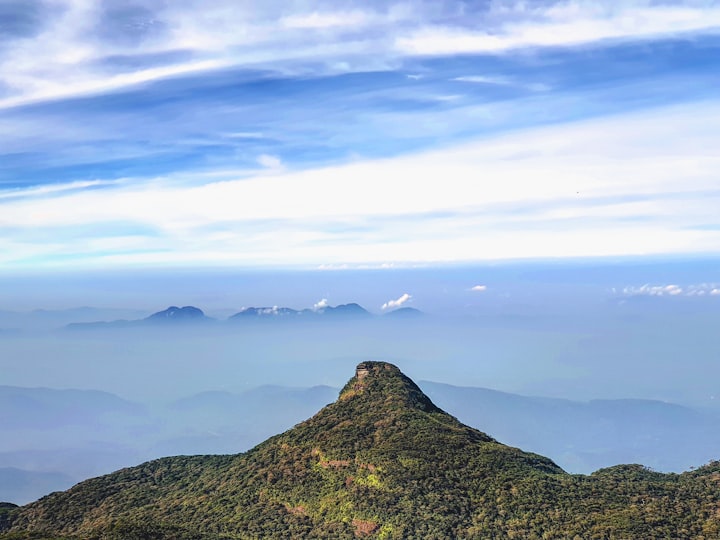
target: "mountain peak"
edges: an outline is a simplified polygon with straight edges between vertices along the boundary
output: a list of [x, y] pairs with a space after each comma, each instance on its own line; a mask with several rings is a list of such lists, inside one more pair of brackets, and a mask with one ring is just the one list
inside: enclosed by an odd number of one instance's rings
[[378, 361], [366, 361], [357, 365], [356, 370], [356, 374], [355, 376], [359, 381], [366, 378], [369, 374], [383, 376], [385, 372], [394, 376], [404, 376], [397, 367], [389, 363]]
[[330, 306], [324, 309], [323, 314], [348, 318], [363, 318], [372, 316], [365, 308], [356, 303], [349, 303], [335, 306], [335, 307]]
[[181, 321], [192, 321], [205, 320], [207, 318], [202, 310], [193, 306], [185, 306], [183, 307], [171, 306], [164, 310], [153, 314], [146, 318], [147, 321], [158, 322]]
[[432, 402], [412, 380], [402, 373], [398, 367], [390, 363], [379, 361], [365, 361], [357, 365], [354, 376], [341, 391], [339, 400], [343, 401], [361, 395], [367, 399], [386, 405], [393, 404], [401, 404], [427, 412], [444, 412], [436, 406]]

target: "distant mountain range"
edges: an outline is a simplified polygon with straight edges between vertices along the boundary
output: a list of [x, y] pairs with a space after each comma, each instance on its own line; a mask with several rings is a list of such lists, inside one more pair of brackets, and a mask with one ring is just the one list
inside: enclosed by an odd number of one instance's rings
[[568, 474], [548, 458], [502, 444], [488, 434], [463, 424], [441, 409], [395, 366], [384, 362], [362, 362], [337, 399], [309, 419], [241, 454], [210, 456], [182, 456], [159, 459], [82, 482], [68, 491], [55, 493], [23, 507], [0, 505], [0, 538], [63, 538], [189, 540], [228, 540], [232, 538], [520, 538], [524, 539], [605, 538], [719, 538], [720, 462], [713, 462], [682, 474], [660, 474], [639, 465], [619, 465], [597, 471], [589, 476]]
[[33, 501], [51, 492], [70, 488], [77, 481], [72, 477], [63, 473], [29, 471], [7, 467], [0, 467], [0, 501], [16, 501], [24, 503]]
[[83, 307], [54, 310], [38, 309], [26, 312], [0, 310], [0, 327], [7, 333], [25, 330], [49, 330], [59, 328], [73, 322], [108, 320], [130, 320], [141, 317], [146, 313], [141, 310]]
[[[196, 324], [227, 322], [227, 323], [281, 321], [285, 322], [330, 321], [370, 320], [377, 317], [356, 303], [349, 303], [336, 306], [329, 306], [317, 309], [307, 309], [297, 310], [286, 307], [252, 307], [244, 308], [223, 321], [209, 317], [199, 308], [192, 306], [177, 307], [172, 305], [166, 309], [153, 314], [143, 319], [106, 321], [76, 322], [68, 324], [67, 328], [73, 329], [142, 327], [162, 325]], [[414, 308], [404, 307], [383, 314], [381, 318], [397, 319], [416, 318], [425, 315], [420, 311]]]
[[720, 456], [720, 417], [715, 414], [671, 403], [653, 400], [625, 399], [580, 401], [552, 398], [530, 397], [482, 388], [462, 387], [432, 382], [420, 382], [420, 387], [437, 403], [469, 425], [481, 425], [500, 440], [508, 444], [550, 456], [565, 468], [577, 472], [588, 473], [614, 463], [641, 463], [658, 470], [682, 471]]
[[264, 307], [258, 308], [254, 307], [246, 308], [231, 316], [228, 321], [244, 321], [250, 319], [262, 320], [304, 318], [302, 319], [315, 318], [371, 318], [372, 314], [356, 303], [350, 303], [339, 305], [334, 307], [330, 306], [315, 310], [310, 309], [296, 310], [285, 307]]

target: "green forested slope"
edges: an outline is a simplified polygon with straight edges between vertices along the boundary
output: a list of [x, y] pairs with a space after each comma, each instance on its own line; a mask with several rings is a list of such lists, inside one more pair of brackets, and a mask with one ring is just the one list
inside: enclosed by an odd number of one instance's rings
[[1, 538], [232, 538], [522, 538], [642, 539], [720, 538], [720, 464], [714, 463], [683, 475], [662, 475], [634, 465], [607, 468], [589, 476], [568, 475], [546, 458], [503, 445], [441, 411], [397, 367], [381, 362], [363, 362], [335, 402], [289, 431], [268, 440], [246, 453], [233, 456], [168, 457], [84, 482], [65, 492], [53, 494], [21, 509], [8, 508], [0, 521], [6, 532]]

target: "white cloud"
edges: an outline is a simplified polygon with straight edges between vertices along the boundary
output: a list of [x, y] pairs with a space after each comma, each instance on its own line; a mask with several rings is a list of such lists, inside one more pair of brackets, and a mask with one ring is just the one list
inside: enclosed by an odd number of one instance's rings
[[[299, 171], [282, 170], [249, 178], [246, 171], [226, 171], [219, 181], [204, 174], [178, 173], [166, 179], [125, 182], [99, 190], [77, 190], [75, 184], [57, 184], [57, 192], [15, 190], [10, 198], [0, 199], [0, 228], [13, 231], [0, 237], [0, 264], [18, 266], [60, 264], [62, 252], [75, 254], [66, 264], [210, 264], [343, 266], [456, 262], [511, 258], [700, 253], [718, 250], [720, 231], [705, 225], [716, 223], [720, 197], [716, 191], [720, 158], [714, 150], [720, 131], [720, 103], [701, 104], [660, 109], [619, 117], [537, 128], [442, 149], [389, 159], [381, 159]], [[133, 233], [133, 250], [104, 250], [101, 232], [98, 246], [91, 246], [78, 230], [99, 231], [113, 223], [129, 224], [141, 233]]]
[[46, 195], [57, 194], [62, 192], [78, 190], [95, 187], [116, 185], [120, 184], [123, 180], [112, 180], [108, 181], [96, 180], [90, 180], [86, 181], [76, 181], [63, 184], [36, 186], [23, 189], [16, 189], [4, 191], [0, 191], [0, 200], [25, 197], [34, 197]]
[[354, 26], [363, 26], [373, 19], [373, 18], [368, 12], [357, 11], [339, 12], [315, 12], [304, 14], [297, 14], [285, 17], [280, 20], [281, 25], [288, 28], [311, 29], [324, 29], [333, 27]]
[[481, 84], [501, 86], [511, 86], [523, 88], [536, 92], [544, 92], [552, 89], [549, 85], [541, 83], [526, 83], [514, 80], [510, 78], [501, 76], [468, 75], [453, 78], [452, 80], [458, 82], [463, 82], [475, 84]]
[[[572, 1], [538, 5], [530, 2], [492, 2], [488, 11], [461, 13], [452, 6], [438, 7], [430, 3], [393, 2], [380, 8], [342, 9], [334, 2], [314, 2], [312, 12], [300, 3], [274, 1], [241, 3], [230, 0], [217, 0], [207, 3], [185, 2], [147, 3], [154, 11], [142, 25], [149, 30], [140, 42], [104, 39], [107, 23], [102, 16], [104, 3], [81, 0], [55, 0], [39, 35], [5, 44], [0, 50], [0, 84], [4, 91], [0, 109], [41, 101], [107, 92], [180, 75], [234, 67], [282, 69], [319, 70], [362, 71], [395, 64], [405, 55], [481, 52], [500, 53], [520, 47], [571, 46], [611, 39], [643, 39], [651, 36], [717, 32], [720, 27], [720, 6], [715, 2], [682, 1], [663, 5], [645, 1], [602, 2]], [[114, 68], [105, 61], [108, 57], [139, 57], [137, 69]], [[142, 65], [142, 55], [168, 56], [168, 60], [152, 66]], [[185, 58], [171, 57], [175, 51], [189, 51]]]
[[443, 55], [470, 53], [496, 53], [522, 47], [573, 46], [611, 39], [640, 39], [681, 33], [708, 32], [717, 33], [720, 26], [720, 6], [689, 3], [681, 5], [652, 5], [648, 2], [640, 1], [599, 3], [574, 1], [552, 4], [534, 9], [525, 8], [528, 4], [519, 2], [514, 4], [517, 8], [499, 27], [489, 30], [437, 25], [429, 25], [424, 28], [411, 30], [407, 35], [396, 38], [396, 48], [404, 54]]
[[485, 285], [476, 285], [471, 288], [471, 291], [480, 292], [484, 292], [487, 290], [487, 286]]
[[327, 308], [329, 304], [327, 299], [323, 298], [314, 304], [312, 309], [315, 311], [323, 310], [323, 309]]
[[627, 295], [634, 296], [638, 295], [657, 296], [674, 296], [681, 295], [684, 291], [677, 285], [672, 284], [670, 285], [665, 285], [653, 286], [646, 284], [639, 287], [626, 287], [623, 292]]
[[380, 307], [383, 311], [400, 307], [407, 302], [413, 297], [407, 293], [405, 293], [398, 298], [394, 300], [389, 300]]
[[231, 132], [221, 135], [224, 137], [232, 139], [256, 139], [263, 138], [266, 136], [261, 132]]
[[720, 290], [714, 284], [701, 283], [703, 284], [692, 284], [684, 286], [680, 286], [675, 284], [661, 285], [653, 285], [647, 284], [640, 286], [628, 286], [622, 289], [623, 296], [654, 296], [659, 297], [668, 296], [672, 297], [679, 296], [693, 297], [710, 295], [714, 296], [720, 294]]
[[262, 166], [269, 169], [282, 169], [283, 165], [281, 159], [276, 156], [267, 154], [263, 154], [257, 157], [257, 162]]
[[482, 76], [477, 76], [473, 75], [471, 76], [465, 76], [457, 77], [453, 79], [454, 81], [463, 82], [482, 84], [507, 85], [513, 84], [512, 81], [504, 77]]

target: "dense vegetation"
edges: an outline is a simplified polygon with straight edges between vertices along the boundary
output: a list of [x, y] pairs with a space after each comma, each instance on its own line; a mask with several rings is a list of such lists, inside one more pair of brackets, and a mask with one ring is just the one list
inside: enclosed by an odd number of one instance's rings
[[720, 463], [713, 463], [689, 473], [663, 475], [633, 464], [603, 469], [590, 476], [568, 475], [547, 458], [505, 446], [441, 411], [396, 367], [378, 361], [359, 365], [357, 374], [342, 390], [338, 400], [312, 418], [242, 454], [233, 456], [168, 457], [84, 482], [65, 492], [53, 494], [25, 507], [0, 509], [0, 538], [166, 539], [297, 538], [415, 538], [628, 539], [720, 538]]

